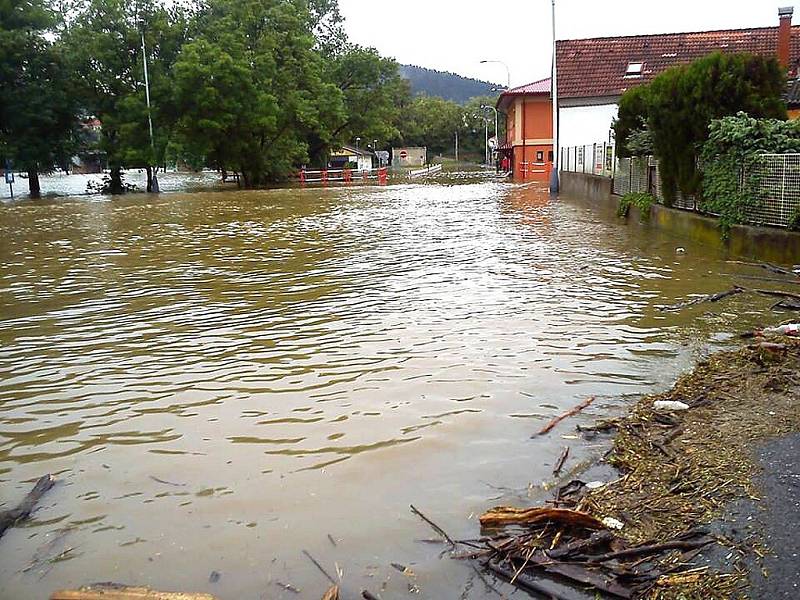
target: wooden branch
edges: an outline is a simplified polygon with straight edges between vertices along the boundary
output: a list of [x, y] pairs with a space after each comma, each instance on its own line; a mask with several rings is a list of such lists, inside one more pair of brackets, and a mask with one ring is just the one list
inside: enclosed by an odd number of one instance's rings
[[418, 516], [426, 522], [453, 547], [457, 545], [450, 536], [440, 527], [435, 523], [428, 518], [412, 505], [410, 505], [412, 512]]
[[327, 591], [322, 598], [322, 600], [339, 600], [339, 589], [338, 585], [332, 585]]
[[565, 446], [556, 464], [553, 469], [553, 475], [557, 476], [560, 472], [563, 467], [566, 460], [569, 454], [569, 446]]
[[50, 600], [216, 600], [216, 597], [209, 594], [201, 593], [162, 592], [143, 587], [134, 587], [111, 583], [104, 583], [83, 587], [76, 590], [62, 590], [56, 591], [50, 596]]
[[28, 518], [33, 511], [40, 498], [56, 483], [52, 476], [48, 474], [40, 478], [36, 483], [34, 487], [17, 507], [0, 513], [0, 538], [7, 529]]
[[541, 507], [543, 508], [531, 508], [523, 509], [504, 506], [500, 506], [490, 510], [480, 516], [480, 524], [485, 527], [502, 526], [511, 524], [530, 525], [547, 521], [556, 522], [562, 524], [599, 530], [607, 528], [600, 520], [586, 513], [568, 509]]
[[645, 545], [591, 557], [588, 561], [592, 563], [605, 562], [623, 558], [627, 558], [658, 553], [668, 550], [677, 549], [684, 550], [700, 548], [714, 542], [707, 538], [702, 540], [692, 541], [675, 540], [659, 544]]
[[321, 565], [308, 551], [302, 549], [302, 552], [317, 568], [335, 587], [337, 582]]
[[543, 428], [537, 433], [530, 437], [534, 438], [547, 433], [553, 429], [556, 425], [566, 418], [576, 415], [591, 404], [596, 399], [593, 395], [569, 411], [553, 419]]

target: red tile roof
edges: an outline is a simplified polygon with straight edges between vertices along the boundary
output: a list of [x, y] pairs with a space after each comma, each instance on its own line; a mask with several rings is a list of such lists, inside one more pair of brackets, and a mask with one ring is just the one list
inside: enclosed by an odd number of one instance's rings
[[[716, 51], [729, 53], [744, 52], [765, 56], [777, 55], [778, 37], [778, 27], [747, 29], [598, 38], [557, 41], [558, 89], [560, 99], [613, 96], [618, 96], [631, 87], [649, 82], [657, 75], [672, 66], [689, 62]], [[800, 26], [793, 26], [790, 47], [790, 65], [793, 72], [800, 61]], [[625, 77], [629, 63], [643, 63], [641, 77]]]
[[503, 92], [498, 99], [496, 107], [500, 110], [504, 110], [511, 102], [514, 97], [528, 95], [545, 95], [549, 98], [551, 95], [551, 78], [548, 77], [537, 81], [513, 88], [511, 88]]

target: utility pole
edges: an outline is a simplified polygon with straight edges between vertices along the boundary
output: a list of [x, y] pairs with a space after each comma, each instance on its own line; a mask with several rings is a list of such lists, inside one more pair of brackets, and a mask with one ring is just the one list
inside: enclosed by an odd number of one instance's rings
[[551, 79], [552, 91], [551, 95], [552, 105], [553, 133], [553, 161], [550, 182], [550, 192], [554, 194], [558, 193], [559, 189], [559, 136], [558, 127], [559, 123], [558, 114], [558, 96], [557, 73], [556, 38], [556, 0], [552, 0], [552, 74]]
[[[143, 62], [145, 83], [146, 101], [148, 116], [149, 130], [152, 154], [153, 154], [153, 161], [155, 164], [155, 155], [154, 134], [151, 113], [151, 108], [149, 84], [148, 67], [145, 41], [144, 30], [144, 25], [143, 23], [141, 36], [142, 44]], [[157, 177], [157, 164], [152, 165], [152, 176], [151, 193], [160, 193]]]

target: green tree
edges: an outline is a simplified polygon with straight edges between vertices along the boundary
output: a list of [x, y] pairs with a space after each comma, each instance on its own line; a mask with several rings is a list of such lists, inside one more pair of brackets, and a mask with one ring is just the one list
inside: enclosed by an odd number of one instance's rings
[[17, 168], [27, 171], [30, 196], [40, 197], [39, 173], [51, 170], [55, 164], [65, 165], [73, 138], [72, 134], [76, 120], [75, 100], [67, 69], [63, 59], [62, 48], [47, 39], [55, 23], [52, 11], [42, 0], [0, 0], [0, 156], [13, 160]]
[[690, 64], [671, 68], [658, 76], [644, 89], [632, 90], [623, 95], [617, 127], [618, 152], [623, 155], [631, 150], [627, 142], [631, 132], [640, 129], [643, 122], [651, 137], [653, 150], [658, 159], [665, 202], [670, 205], [679, 191], [685, 195], [702, 196], [702, 176], [698, 169], [698, 156], [709, 134], [709, 125], [712, 120], [743, 111], [757, 117], [786, 118], [786, 108], [781, 98], [785, 84], [785, 74], [775, 58], [767, 58], [744, 54], [723, 54], [718, 52], [697, 60]]
[[[65, 43], [69, 50], [74, 69], [81, 83], [80, 96], [84, 110], [102, 122], [100, 148], [106, 155], [111, 175], [107, 192], [123, 193], [122, 169], [126, 167], [145, 167], [148, 171], [148, 192], [151, 179], [150, 165], [163, 164], [168, 137], [175, 117], [171, 86], [168, 75], [187, 34], [187, 15], [179, 3], [167, 5], [146, 0], [79, 0], [76, 16], [64, 33]], [[147, 120], [142, 45], [143, 33], [148, 53], [156, 146], [151, 146]]]
[[[399, 75], [397, 63], [392, 59], [382, 58], [375, 49], [346, 44], [335, 53], [325, 58], [327, 65], [327, 80], [340, 91], [344, 104], [343, 119], [338, 123], [331, 123], [332, 131], [329, 139], [331, 143], [346, 143], [356, 137], [366, 140], [377, 140], [384, 142], [397, 138], [400, 107], [410, 96], [407, 84]], [[323, 138], [310, 139], [310, 154], [320, 162], [325, 162], [321, 154], [328, 150], [330, 145]]]
[[300, 0], [209, 0], [200, 17], [201, 37], [184, 45], [173, 71], [178, 119], [176, 133], [178, 142], [192, 154], [205, 156], [210, 164], [240, 172], [245, 186], [257, 186], [286, 177], [294, 167], [308, 160], [308, 139], [314, 139], [324, 147], [332, 143], [334, 135], [333, 125], [346, 121], [342, 91], [324, 77], [325, 64], [315, 46], [317, 42], [314, 36], [315, 19], [308, 10], [308, 3]]

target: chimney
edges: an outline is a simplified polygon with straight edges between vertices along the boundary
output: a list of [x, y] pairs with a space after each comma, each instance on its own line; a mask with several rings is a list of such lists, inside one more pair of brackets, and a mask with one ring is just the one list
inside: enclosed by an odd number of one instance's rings
[[779, 8], [778, 54], [778, 58], [781, 65], [788, 69], [790, 64], [790, 52], [791, 32], [793, 11], [793, 7]]

